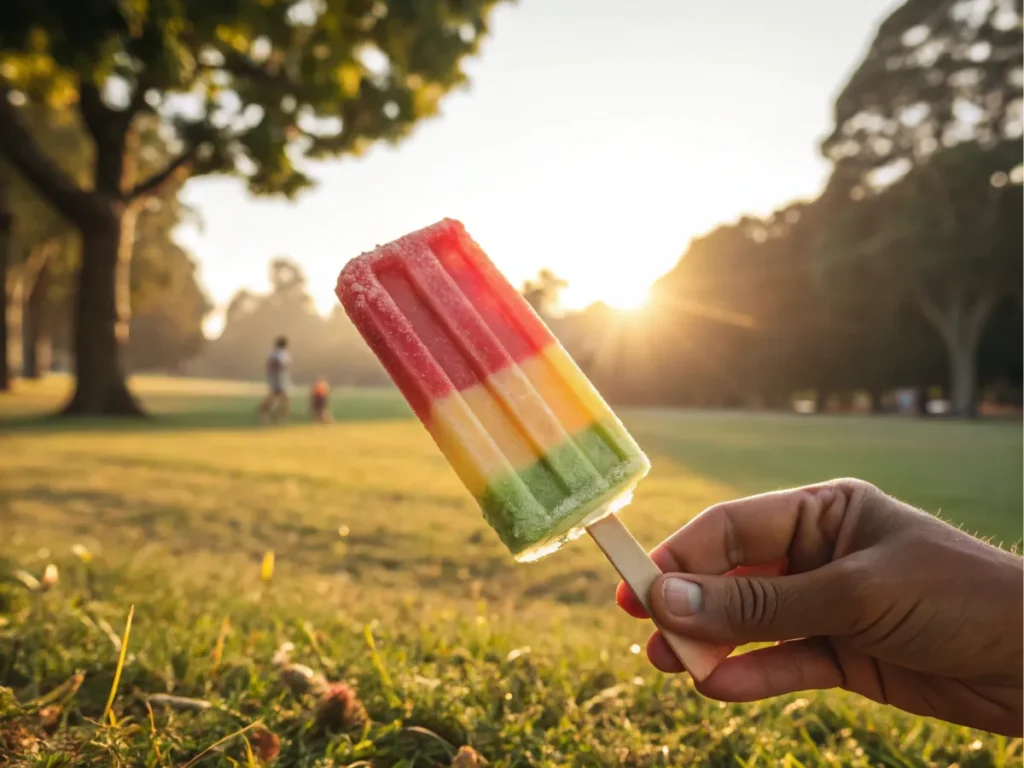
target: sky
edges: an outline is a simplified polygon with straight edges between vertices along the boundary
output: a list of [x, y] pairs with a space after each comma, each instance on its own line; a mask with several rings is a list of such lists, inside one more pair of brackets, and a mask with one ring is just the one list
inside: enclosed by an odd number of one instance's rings
[[[201, 283], [220, 311], [238, 289], [267, 290], [269, 260], [288, 255], [305, 269], [318, 309], [331, 311], [337, 274], [349, 258], [447, 216], [458, 219], [517, 286], [546, 266], [569, 282], [562, 301], [571, 309], [599, 300], [621, 307], [641, 304], [651, 284], [676, 264], [690, 239], [745, 213], [764, 214], [793, 199], [812, 197], [821, 189], [830, 168], [818, 152], [819, 140], [831, 131], [833, 100], [865, 53], [878, 26], [900, 0], [859, 0], [853, 3], [816, 0], [523, 0], [497, 8], [480, 55], [468, 65], [471, 86], [446, 98], [441, 116], [422, 123], [399, 146], [378, 145], [362, 157], [319, 162], [308, 168], [318, 185], [295, 200], [251, 197], [239, 181], [225, 177], [192, 179], [182, 197], [199, 211], [202, 227], [182, 226], [178, 239], [198, 261]], [[207, 320], [207, 334], [218, 334], [223, 316], [218, 310]]]

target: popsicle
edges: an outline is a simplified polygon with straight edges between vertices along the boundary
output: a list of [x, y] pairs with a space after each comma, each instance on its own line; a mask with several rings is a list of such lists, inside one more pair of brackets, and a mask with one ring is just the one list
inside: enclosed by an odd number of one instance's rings
[[[532, 308], [503, 276], [457, 220], [446, 219], [350, 260], [340, 272], [336, 292], [346, 311], [483, 512], [485, 518], [517, 561], [535, 560], [588, 531], [643, 602], [660, 571], [614, 513], [629, 503], [634, 488], [650, 469], [649, 460], [607, 404]], [[692, 676], [702, 680], [731, 650], [662, 632]]]

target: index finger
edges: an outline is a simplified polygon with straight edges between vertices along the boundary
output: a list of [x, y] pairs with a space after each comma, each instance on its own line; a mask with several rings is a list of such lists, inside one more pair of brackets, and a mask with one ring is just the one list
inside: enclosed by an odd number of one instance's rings
[[[704, 511], [651, 551], [651, 557], [662, 571], [716, 575], [726, 574], [739, 568], [775, 566], [775, 574], [762, 572], [758, 575], [778, 575], [786, 570], [796, 573], [820, 567], [832, 559], [845, 509], [835, 483], [829, 483], [757, 495], [715, 505]], [[618, 604], [632, 616], [646, 617], [640, 602], [626, 584], [620, 584], [616, 596]]]

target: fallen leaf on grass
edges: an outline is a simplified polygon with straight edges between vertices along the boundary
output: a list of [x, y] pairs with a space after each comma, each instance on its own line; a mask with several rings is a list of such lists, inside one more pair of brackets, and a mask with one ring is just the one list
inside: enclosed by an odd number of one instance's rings
[[259, 727], [250, 732], [249, 739], [254, 749], [256, 757], [265, 762], [270, 762], [277, 758], [280, 753], [280, 738], [270, 730], [262, 727]]
[[315, 721], [317, 726], [330, 731], [342, 732], [356, 730], [363, 727], [369, 720], [365, 707], [359, 699], [352, 687], [344, 683], [333, 683], [328, 686], [317, 703]]
[[38, 712], [41, 726], [45, 729], [52, 729], [59, 721], [62, 710], [60, 706], [56, 705], [42, 707]]

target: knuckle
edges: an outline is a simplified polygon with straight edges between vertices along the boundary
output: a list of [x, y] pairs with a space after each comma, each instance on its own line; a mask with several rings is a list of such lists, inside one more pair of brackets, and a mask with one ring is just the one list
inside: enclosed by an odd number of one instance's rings
[[780, 596], [776, 585], [769, 580], [745, 577], [736, 577], [732, 582], [732, 587], [726, 594], [726, 602], [725, 611], [731, 630], [737, 632], [769, 626], [775, 619], [778, 609]]
[[856, 478], [845, 477], [833, 480], [829, 483], [842, 497], [847, 509], [864, 506], [868, 502], [880, 498], [885, 495], [878, 487], [869, 482]]

